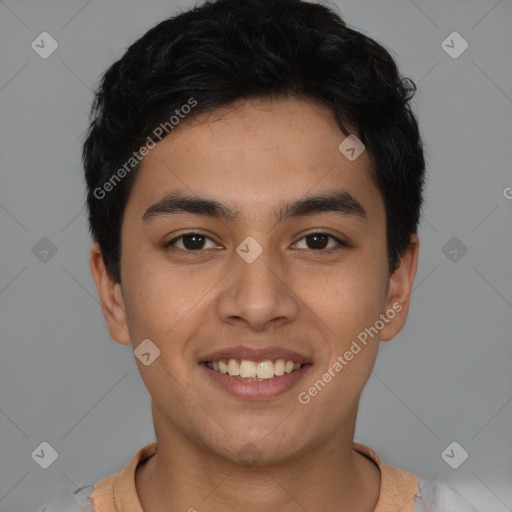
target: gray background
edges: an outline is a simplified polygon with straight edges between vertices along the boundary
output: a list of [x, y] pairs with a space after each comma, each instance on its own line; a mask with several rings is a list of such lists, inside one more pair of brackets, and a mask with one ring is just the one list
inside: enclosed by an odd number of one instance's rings
[[[415, 102], [429, 161], [427, 199], [420, 231], [420, 262], [407, 326], [392, 342], [384, 344], [362, 400], [356, 439], [374, 448], [385, 461], [423, 477], [444, 480], [458, 490], [482, 512], [512, 511], [512, 373], [512, 292], [511, 247], [512, 179], [512, 2], [504, 0], [392, 1], [335, 1], [347, 22], [390, 48], [404, 74], [419, 83]], [[91, 484], [123, 467], [139, 447], [154, 440], [149, 397], [138, 374], [130, 347], [120, 346], [109, 338], [88, 264], [89, 239], [86, 222], [80, 150], [95, 85], [101, 73], [150, 27], [193, 2], [96, 0], [48, 1], [0, 0], [1, 55], [0, 292], [1, 355], [0, 366], [0, 512], [36, 511], [50, 490]], [[451, 469], [440, 455], [452, 441], [457, 441], [470, 455], [458, 469]], [[43, 440], [55, 448], [59, 458], [47, 469], [42, 469], [30, 455]], [[60, 47], [44, 60], [30, 46], [42, 31], [48, 31]], [[458, 31], [470, 46], [455, 60], [440, 45], [452, 31]], [[44, 255], [36, 244], [43, 236], [51, 240], [58, 252]], [[456, 447], [452, 460], [462, 456]]]

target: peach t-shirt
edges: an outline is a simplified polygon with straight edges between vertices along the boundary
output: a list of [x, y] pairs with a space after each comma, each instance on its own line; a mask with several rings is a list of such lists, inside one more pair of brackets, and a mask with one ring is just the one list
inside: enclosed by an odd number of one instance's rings
[[[123, 470], [116, 474], [107, 476], [96, 484], [90, 498], [93, 504], [94, 512], [143, 512], [137, 493], [135, 485], [135, 474], [137, 466], [156, 453], [157, 441], [140, 448]], [[379, 468], [381, 475], [380, 496], [374, 512], [413, 512], [415, 498], [420, 496], [419, 491], [419, 478], [400, 469], [384, 464], [372, 449], [359, 443], [353, 443], [353, 448], [373, 461]]]

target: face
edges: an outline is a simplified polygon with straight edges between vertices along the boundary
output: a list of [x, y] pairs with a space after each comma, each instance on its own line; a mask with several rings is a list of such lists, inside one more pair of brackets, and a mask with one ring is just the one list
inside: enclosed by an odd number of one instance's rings
[[352, 162], [337, 148], [345, 138], [329, 109], [311, 102], [293, 98], [270, 101], [246, 101], [243, 105], [201, 116], [197, 121], [185, 120], [145, 156], [126, 206], [121, 233], [121, 286], [115, 284], [106, 273], [97, 244], [91, 250], [91, 265], [112, 338], [136, 349], [143, 340], [148, 340], [150, 365], [135, 359], [143, 380], [151, 396], [156, 433], [166, 433], [229, 460], [240, 460], [248, 450], [265, 462], [280, 461], [308, 451], [329, 439], [333, 432], [351, 432], [361, 391], [371, 373], [380, 340], [390, 340], [404, 325], [416, 267], [418, 243], [416, 239], [392, 277], [387, 270], [385, 211], [382, 198], [371, 177], [371, 161], [366, 150]]

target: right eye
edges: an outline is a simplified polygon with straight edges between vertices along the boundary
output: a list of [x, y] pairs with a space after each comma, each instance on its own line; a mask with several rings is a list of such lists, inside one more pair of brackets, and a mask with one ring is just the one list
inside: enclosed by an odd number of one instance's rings
[[[208, 240], [215, 244], [212, 239], [205, 235], [200, 233], [194, 232], [189, 232], [181, 235], [166, 243], [164, 247], [172, 251], [178, 249], [187, 252], [203, 252], [205, 241]], [[183, 239], [181, 243], [182, 247], [180, 247], [176, 244]]]

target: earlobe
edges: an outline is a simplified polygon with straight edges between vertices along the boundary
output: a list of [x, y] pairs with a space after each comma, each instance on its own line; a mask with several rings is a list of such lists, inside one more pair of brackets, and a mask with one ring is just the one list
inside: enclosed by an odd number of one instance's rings
[[90, 266], [92, 275], [95, 282], [104, 315], [110, 335], [116, 342], [127, 345], [131, 343], [126, 318], [126, 309], [121, 287], [120, 283], [116, 283], [108, 273], [103, 258], [100, 247], [98, 243], [94, 243], [90, 252]]
[[[411, 242], [410, 247], [406, 250], [401, 259], [399, 266], [390, 278], [389, 283], [385, 310], [383, 313], [388, 317], [388, 321], [380, 334], [381, 341], [389, 341], [399, 333], [405, 324], [408, 314], [411, 296], [418, 263], [419, 247], [419, 237], [415, 234], [411, 236]], [[392, 315], [386, 313], [393, 311]]]

